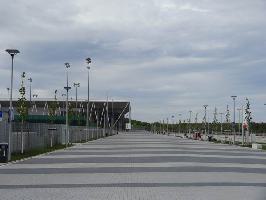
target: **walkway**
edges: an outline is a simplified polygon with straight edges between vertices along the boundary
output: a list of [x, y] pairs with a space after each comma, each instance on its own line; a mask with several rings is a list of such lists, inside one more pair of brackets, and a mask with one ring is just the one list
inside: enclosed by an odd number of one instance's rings
[[66, 150], [62, 150], [46, 155], [40, 156], [21, 162], [0, 167], [0, 200], [8, 200], [60, 200], [96, 199], [107, 200], [206, 200], [266, 200], [266, 153], [238, 147], [219, 144], [212, 144], [205, 142], [180, 139], [171, 136], [153, 135], [145, 133], [131, 133], [129, 134], [122, 134], [75, 146]]

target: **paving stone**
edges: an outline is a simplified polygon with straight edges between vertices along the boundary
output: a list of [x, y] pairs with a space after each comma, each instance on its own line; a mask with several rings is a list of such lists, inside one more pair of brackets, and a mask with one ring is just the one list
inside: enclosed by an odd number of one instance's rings
[[77, 200], [81, 199], [100, 200], [206, 200], [227, 200], [231, 199], [238, 200], [266, 200], [266, 152], [258, 151], [234, 146], [182, 139], [171, 136], [153, 135], [146, 132], [125, 133], [110, 137], [77, 145], [66, 150], [62, 150], [46, 155], [39, 156], [19, 163], [0, 166], [0, 200], [19, 200], [23, 199], [46, 200]]

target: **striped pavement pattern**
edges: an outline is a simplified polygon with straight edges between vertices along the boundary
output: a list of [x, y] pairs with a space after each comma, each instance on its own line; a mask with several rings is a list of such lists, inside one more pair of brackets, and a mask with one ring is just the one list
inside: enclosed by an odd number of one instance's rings
[[97, 199], [120, 200], [124, 199], [171, 200], [204, 200], [213, 199], [217, 200], [230, 199], [266, 200], [266, 152], [256, 151], [251, 149], [234, 146], [182, 139], [173, 136], [155, 135], [145, 132], [126, 133], [122, 133], [114, 136], [76, 145], [70, 148], [39, 156], [13, 164], [0, 166], [0, 199], [32, 199], [37, 200], [46, 199]]

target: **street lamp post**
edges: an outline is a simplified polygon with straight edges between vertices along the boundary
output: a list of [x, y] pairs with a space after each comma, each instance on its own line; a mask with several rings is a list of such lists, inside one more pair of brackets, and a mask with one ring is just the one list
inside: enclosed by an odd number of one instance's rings
[[208, 105], [203, 105], [204, 109], [205, 114], [204, 112], [204, 117], [205, 131], [205, 135], [207, 135], [207, 123], [206, 125], [207, 121], [207, 109]]
[[181, 120], [182, 114], [178, 114], [179, 116], [179, 137], [181, 133], [181, 124], [182, 118]]
[[[243, 118], [243, 110], [244, 110], [242, 105], [242, 120]], [[242, 135], [243, 133], [243, 125], [242, 127]], [[266, 106], [266, 103], [264, 103], [264, 106]], [[265, 133], [263, 135], [265, 138]], [[244, 138], [244, 136], [242, 137]], [[244, 139], [242, 140], [244, 141]]]
[[167, 135], [169, 135], [169, 131], [168, 126], [169, 121], [167, 117], [166, 122], [167, 120]]
[[[113, 130], [114, 116], [114, 102], [112, 98], [111, 111], [112, 109], [111, 120], [111, 133], [113, 136]], [[130, 112], [129, 113], [129, 123], [131, 127], [131, 105], [129, 108]]]
[[191, 123], [192, 111], [189, 111], [189, 135], [191, 138]]
[[163, 126], [162, 124], [163, 130], [163, 136], [165, 134], [164, 125], [164, 118], [163, 120]]
[[238, 122], [239, 128], [238, 126], [239, 129], [238, 131], [240, 136], [241, 132], [241, 114], [242, 108], [237, 108], [237, 109], [239, 116], [239, 124]]
[[69, 88], [68, 75], [68, 68], [70, 68], [70, 64], [69, 63], [65, 63], [66, 70], [67, 74], [67, 86], [63, 88], [66, 89], [67, 93], [66, 94], [66, 147], [68, 146], [69, 142], [69, 122], [68, 107], [68, 103], [69, 91], [71, 88], [70, 86]]
[[219, 113], [221, 118], [221, 136], [223, 132], [223, 114], [225, 113]]
[[75, 87], [76, 95], [76, 113], [78, 112], [78, 108], [77, 110], [78, 106], [78, 87], [80, 87], [80, 83], [74, 83], [73, 86]]
[[86, 136], [86, 140], [87, 142], [87, 138], [89, 133], [89, 124], [90, 126], [89, 121], [89, 112], [90, 96], [90, 89], [89, 85], [90, 87], [89, 80], [89, 76], [90, 66], [89, 66], [91, 62], [91, 58], [87, 58], [86, 61], [88, 65], [87, 67], [88, 71], [88, 90], [87, 105], [87, 119], [86, 121], [87, 127], [86, 131], [87, 129]]
[[30, 105], [32, 101], [32, 94], [31, 96], [32, 90], [31, 88], [32, 84], [32, 78], [31, 77], [28, 79], [30, 83]]
[[12, 59], [11, 72], [11, 78], [10, 95], [10, 100], [9, 104], [10, 102], [9, 109], [9, 129], [8, 146], [9, 144], [8, 151], [8, 161], [12, 160], [11, 159], [11, 149], [12, 133], [12, 123], [13, 113], [12, 98], [13, 82], [13, 72], [14, 60], [14, 56], [19, 53], [21, 53], [16, 49], [7, 49], [6, 52], [10, 54]]
[[107, 133], [109, 137], [110, 134], [109, 119], [109, 101], [108, 96], [107, 94], [106, 108], [106, 115], [107, 129]]
[[[63, 97], [61, 98], [66, 97], [66, 94], [64, 93], [60, 95]], [[66, 111], [66, 104], [65, 106], [63, 102], [63, 108], [65, 108], [65, 113]], [[63, 111], [63, 116], [65, 116], [66, 115]]]
[[158, 134], [162, 134], [163, 130], [162, 120], [160, 120], [160, 133]]
[[233, 144], [235, 144], [236, 136], [235, 123], [235, 101], [237, 96], [231, 96], [232, 100], [233, 98], [234, 108], [233, 122], [232, 126], [233, 124], [233, 130], [234, 134], [233, 139]]
[[198, 120], [198, 114], [200, 113], [196, 113], [195, 116], [195, 123], [197, 126]]
[[174, 115], [171, 116], [172, 120], [172, 131], [174, 134]]

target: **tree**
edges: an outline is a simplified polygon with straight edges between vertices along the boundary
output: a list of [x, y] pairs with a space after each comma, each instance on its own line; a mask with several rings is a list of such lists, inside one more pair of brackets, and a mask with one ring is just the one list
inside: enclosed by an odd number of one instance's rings
[[226, 117], [226, 123], [230, 123], [230, 113], [229, 106], [227, 104]]
[[245, 119], [244, 119], [246, 127], [242, 127], [245, 129], [247, 129], [247, 133], [246, 138], [250, 135], [251, 129], [251, 120], [252, 120], [250, 108], [250, 103], [248, 99], [249, 98], [246, 98], [246, 102], [245, 115]]
[[19, 90], [20, 96], [19, 101], [18, 99], [17, 111], [20, 117], [21, 125], [21, 154], [25, 153], [24, 152], [24, 139], [23, 134], [24, 122], [26, 121], [28, 114], [28, 107], [26, 97], [25, 98], [26, 90], [24, 84], [25, 79], [26, 75], [24, 71], [21, 76], [21, 86]]
[[250, 127], [251, 120], [252, 120], [250, 108], [250, 103], [248, 99], [249, 98], [246, 98], [247, 104], [246, 102], [245, 115], [245, 119], [248, 124], [248, 127]]
[[[55, 121], [57, 113], [58, 107], [59, 109], [59, 103], [58, 105], [56, 94], [57, 96], [57, 91], [56, 89], [54, 93], [55, 93], [54, 101], [50, 102], [48, 105], [48, 114], [49, 118], [48, 116], [49, 121], [53, 124]], [[54, 128], [50, 128], [49, 130], [51, 131], [50, 136], [50, 147], [54, 146], [53, 145], [53, 134]]]
[[74, 105], [70, 102], [69, 101], [68, 110], [69, 120], [69, 124], [73, 124], [72, 123], [75, 117]]
[[55, 122], [55, 118], [56, 118], [57, 111], [59, 107], [57, 100], [56, 93], [57, 95], [57, 90], [55, 90], [55, 96], [54, 101], [50, 102], [48, 106], [48, 110], [49, 120], [52, 124]]
[[218, 112], [216, 106], [213, 114], [213, 115], [212, 130], [217, 131], [218, 129], [217, 124], [218, 126], [218, 118], [217, 120]]

